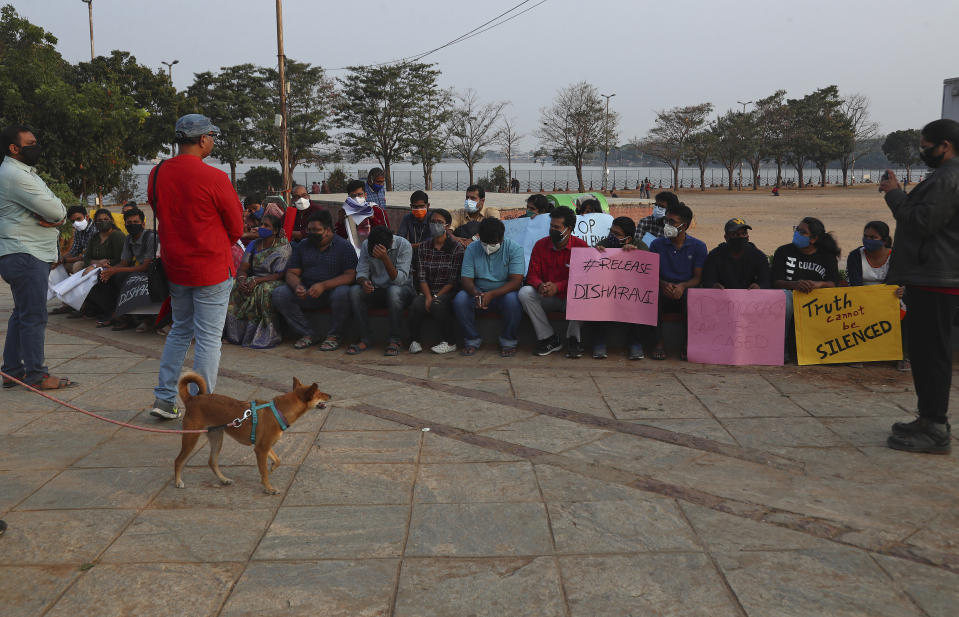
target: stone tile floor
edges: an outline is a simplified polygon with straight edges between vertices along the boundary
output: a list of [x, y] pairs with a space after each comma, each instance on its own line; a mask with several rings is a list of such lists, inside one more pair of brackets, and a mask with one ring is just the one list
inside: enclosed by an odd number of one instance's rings
[[[0, 513], [11, 527], [0, 541], [0, 614], [9, 617], [50, 615], [143, 616], [584, 616], [955, 616], [959, 605], [959, 468], [956, 455], [929, 458], [890, 451], [883, 446], [890, 422], [908, 417], [915, 406], [909, 377], [884, 366], [737, 368], [667, 362], [518, 357], [505, 362], [488, 349], [475, 359], [426, 354], [385, 359], [374, 350], [358, 358], [288, 347], [255, 352], [226, 346], [217, 392], [238, 398], [269, 397], [288, 388], [293, 376], [318, 383], [335, 397], [329, 410], [312, 412], [289, 430], [276, 449], [284, 462], [271, 477], [280, 495], [262, 494], [251, 450], [227, 439], [221, 461], [235, 485], [221, 488], [206, 465], [205, 447], [190, 460], [181, 491], [170, 484], [179, 438], [132, 431], [90, 419], [18, 388], [0, 392]], [[49, 365], [82, 385], [64, 393], [66, 400], [113, 418], [154, 426], [147, 412], [163, 338], [95, 329], [91, 322], [51, 317], [46, 341]], [[6, 287], [0, 291], [0, 316], [11, 310]]]

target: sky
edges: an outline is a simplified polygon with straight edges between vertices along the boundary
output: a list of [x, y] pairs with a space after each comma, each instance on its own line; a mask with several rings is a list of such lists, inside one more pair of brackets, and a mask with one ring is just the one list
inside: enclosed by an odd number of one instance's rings
[[[422, 59], [437, 63], [443, 87], [476, 89], [482, 101], [509, 101], [505, 113], [525, 136], [521, 146], [534, 149], [540, 112], [563, 87], [585, 80], [612, 97], [610, 107], [620, 114], [619, 142], [645, 135], [659, 109], [710, 102], [721, 112], [785, 88], [789, 97], [800, 97], [820, 87], [837, 84], [842, 94], [860, 93], [869, 97], [871, 114], [882, 132], [918, 127], [941, 116], [943, 78], [959, 77], [958, 2], [859, 0], [743, 0], [737, 1], [551, 0], [500, 26]], [[143, 64], [156, 68], [176, 59], [172, 79], [179, 90], [189, 86], [195, 73], [247, 62], [267, 66], [276, 64], [276, 0], [93, 0], [94, 40], [98, 55], [117, 49], [129, 51]], [[439, 47], [517, 5], [523, 0], [438, 0], [337, 2], [283, 0], [286, 56], [330, 69], [389, 61]], [[82, 0], [6, 0], [23, 16], [57, 36], [59, 53], [72, 62], [89, 59], [88, 10]], [[331, 69], [331, 76], [344, 77], [347, 72]], [[530, 0], [519, 11], [540, 1]]]

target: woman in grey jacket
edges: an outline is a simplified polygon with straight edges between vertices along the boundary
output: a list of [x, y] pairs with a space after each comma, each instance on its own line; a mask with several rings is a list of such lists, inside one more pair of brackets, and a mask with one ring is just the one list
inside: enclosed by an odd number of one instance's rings
[[955, 157], [959, 144], [959, 122], [945, 119], [931, 122], [922, 129], [920, 141], [921, 159], [933, 172], [908, 194], [903, 191], [893, 172], [888, 169], [879, 187], [897, 223], [888, 281], [905, 286], [909, 304], [907, 316], [907, 344], [918, 401], [919, 419], [908, 423], [895, 423], [887, 442], [890, 448], [914, 452], [945, 454], [950, 452], [950, 428], [947, 417], [952, 370], [952, 326], [959, 300], [959, 160]]

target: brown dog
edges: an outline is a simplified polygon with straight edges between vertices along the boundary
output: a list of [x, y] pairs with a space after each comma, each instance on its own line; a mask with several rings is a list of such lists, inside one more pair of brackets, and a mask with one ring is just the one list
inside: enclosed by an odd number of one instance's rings
[[[221, 473], [217, 461], [222, 446], [224, 431], [241, 444], [249, 445], [253, 419], [247, 417], [237, 428], [231, 424], [235, 419], [243, 417], [246, 410], [250, 409], [250, 402], [241, 401], [221, 395], [207, 393], [207, 384], [201, 375], [190, 372], [183, 375], [179, 382], [179, 394], [185, 405], [182, 429], [189, 430], [227, 426], [209, 431], [207, 435], [210, 446], [209, 466], [223, 485], [228, 485], [234, 482]], [[267, 458], [272, 460], [274, 469], [281, 462], [272, 449], [283, 433], [281, 426], [269, 406], [257, 411], [258, 421], [256, 428], [254, 449], [264, 491], [268, 494], [279, 493], [270, 485]], [[273, 403], [290, 426], [310, 408], [325, 408], [325, 402], [332, 398], [328, 394], [320, 392], [316, 383], [306, 387], [294, 376], [292, 392], [274, 398]], [[185, 486], [181, 478], [182, 467], [195, 447], [201, 433], [182, 434], [181, 450], [175, 461], [175, 486], [181, 489]], [[192, 383], [198, 387], [198, 395], [191, 395], [188, 387]]]

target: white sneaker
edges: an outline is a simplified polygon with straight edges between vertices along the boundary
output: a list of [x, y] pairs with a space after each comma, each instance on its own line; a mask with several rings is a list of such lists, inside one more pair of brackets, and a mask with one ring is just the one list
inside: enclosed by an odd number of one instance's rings
[[412, 341], [409, 347], [409, 353], [414, 354], [420, 353], [423, 349], [420, 343], [416, 341]]
[[456, 346], [448, 343], [444, 341], [432, 347], [431, 351], [437, 354], [443, 354], [451, 352], [456, 351]]

